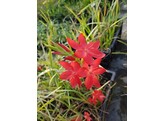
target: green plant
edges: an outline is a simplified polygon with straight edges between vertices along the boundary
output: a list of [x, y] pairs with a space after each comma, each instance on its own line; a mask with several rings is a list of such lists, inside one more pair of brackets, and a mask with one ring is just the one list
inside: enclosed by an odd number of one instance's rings
[[78, 12], [74, 12], [72, 9], [67, 6], [66, 7], [74, 16], [78, 21], [79, 22], [72, 22], [73, 24], [77, 24], [79, 23], [79, 26], [77, 31], [81, 32], [86, 36], [88, 41], [99, 40], [101, 41], [100, 48], [103, 50], [107, 50], [111, 43], [114, 38], [114, 35], [118, 27], [120, 27], [122, 20], [126, 18], [126, 16], [122, 18], [119, 18], [120, 14], [119, 0], [116, 0], [111, 3], [108, 3], [107, 5], [107, 1], [96, 0], [91, 2], [88, 5], [83, 8]]
[[[69, 37], [76, 40], [79, 33], [83, 33], [86, 38], [87, 42], [93, 42], [100, 39], [100, 48], [103, 50], [107, 49], [111, 43], [114, 37], [114, 34], [124, 18], [119, 18], [119, 1], [115, 0], [111, 3], [106, 0], [74, 0], [69, 1], [65, 0], [40, 0], [38, 3], [38, 52], [38, 74], [37, 81], [38, 87], [37, 104], [38, 108], [37, 112], [38, 116], [38, 121], [70, 121], [76, 119], [82, 119], [85, 115], [89, 120], [90, 115], [95, 121], [100, 121], [99, 110], [102, 104], [96, 106], [89, 104], [88, 97], [92, 94], [93, 90], [88, 90], [87, 92], [85, 88], [72, 88], [68, 81], [63, 81], [60, 77], [60, 75], [64, 70], [59, 63], [65, 57], [58, 55], [54, 55], [53, 52], [55, 49], [60, 51], [64, 48], [62, 48], [57, 44], [53, 45], [55, 43], [59, 43], [68, 46], [68, 43], [65, 38]], [[101, 83], [102, 86], [97, 89], [101, 90], [104, 94], [105, 88], [110, 86], [108, 81], [105, 83]], [[92, 96], [89, 101], [95, 103], [94, 99]], [[68, 53], [64, 51], [65, 54], [69, 54]]]
[[[101, 67], [99, 67], [100, 61], [101, 63], [101, 58], [105, 56], [103, 53], [98, 50], [100, 43], [99, 41], [95, 42], [86, 43], [85, 37], [81, 34], [80, 34], [78, 38], [79, 44], [69, 38], [67, 38], [68, 44], [76, 50], [75, 54], [72, 49], [60, 44], [53, 43], [53, 46], [45, 45], [52, 49], [56, 51], [55, 54], [66, 56], [68, 60], [71, 60], [71, 62], [60, 61], [60, 65], [61, 65], [67, 70], [60, 75], [60, 79], [65, 79], [69, 80], [70, 83], [72, 88], [68, 87], [63, 86], [65, 90], [69, 89], [71, 91], [77, 90], [77, 92], [81, 93], [82, 97], [77, 98], [77, 95], [73, 95], [71, 98], [72, 93], [70, 92], [68, 98], [76, 100], [74, 102], [78, 101], [77, 103], [78, 105], [80, 101], [84, 105], [89, 105], [84, 107], [89, 107], [96, 108], [98, 101], [102, 102], [103, 101], [105, 97], [101, 91], [99, 90], [103, 88], [100, 86], [100, 82], [98, 80], [98, 75], [104, 73], [105, 69]], [[84, 111], [82, 107], [79, 107], [73, 112], [77, 111], [79, 115], [83, 116], [82, 115]], [[81, 87], [82, 83], [81, 81], [85, 79], [80, 79], [80, 77], [86, 77], [84, 84], [86, 88]], [[64, 117], [63, 119], [67, 119], [68, 118], [74, 116], [70, 111], [67, 113], [68, 117]], [[86, 51], [82, 57], [83, 46]], [[62, 88], [58, 83], [56, 83], [57, 87], [61, 87]], [[92, 50], [98, 54], [91, 53]], [[64, 106], [63, 110], [69, 108]], [[92, 97], [88, 97], [92, 92]], [[65, 83], [61, 81], [59, 81], [59, 83]], [[92, 88], [94, 86], [99, 89]], [[70, 101], [68, 105], [72, 105]], [[92, 104], [96, 105], [94, 107], [90, 104]], [[98, 121], [97, 116], [93, 118], [96, 118]], [[92, 59], [93, 57], [98, 59]], [[56, 99], [52, 100], [56, 102]], [[80, 88], [75, 88], [78, 86]], [[90, 113], [93, 115], [95, 113]], [[87, 94], [88, 95], [84, 95], [82, 94]], [[65, 100], [62, 101], [65, 102]], [[60, 101], [62, 100], [61, 98]]]
[[61, 23], [63, 19], [64, 18], [68, 16], [73, 16], [65, 9], [65, 5], [67, 5], [71, 8], [76, 11], [82, 8], [88, 4], [89, 2], [89, 0], [38, 0], [37, 10], [38, 16], [38, 18], [42, 18], [43, 17], [39, 15], [42, 13], [42, 12], [47, 15], [50, 16], [50, 17], [53, 21], [54, 19], [58, 21], [57, 22]]

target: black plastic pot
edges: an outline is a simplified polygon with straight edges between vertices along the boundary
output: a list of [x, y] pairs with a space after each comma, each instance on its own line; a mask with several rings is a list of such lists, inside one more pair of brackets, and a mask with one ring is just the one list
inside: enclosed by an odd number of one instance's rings
[[117, 38], [118, 40], [121, 33], [121, 28], [116, 32], [115, 37], [115, 38], [109, 48], [109, 53], [106, 53], [106, 56], [102, 61], [101, 65], [108, 70], [103, 76], [104, 79], [105, 77], [105, 80], [111, 80], [110, 85], [116, 84], [115, 85], [113, 88], [108, 87], [106, 90], [106, 98], [101, 108], [100, 114], [101, 118], [101, 121], [126, 121], [127, 119], [127, 95], [126, 97], [127, 91], [127, 87], [126, 89], [127, 83], [126, 79], [127, 75], [127, 55], [123, 54], [114, 54], [113, 56], [112, 52], [116, 51], [120, 51], [127, 52], [127, 46], [122, 44], [122, 43], [117, 42]]

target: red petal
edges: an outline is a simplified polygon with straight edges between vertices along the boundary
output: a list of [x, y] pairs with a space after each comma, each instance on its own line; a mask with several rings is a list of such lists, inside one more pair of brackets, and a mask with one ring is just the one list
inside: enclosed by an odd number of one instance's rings
[[61, 55], [61, 52], [57, 52], [53, 51], [52, 54]]
[[66, 62], [62, 61], [58, 63], [60, 63], [60, 65], [61, 65], [67, 70], [72, 70], [73, 69], [71, 65], [72, 64], [70, 64]]
[[88, 43], [87, 48], [91, 48], [98, 49], [100, 45], [100, 41], [95, 41], [97, 42], [89, 42], [89, 45]]
[[37, 68], [38, 71], [41, 71], [43, 69], [41, 68], [43, 67], [39, 66]]
[[97, 100], [92, 98], [88, 98], [88, 101], [92, 104], [96, 105], [97, 104]]
[[64, 72], [60, 75], [60, 79], [66, 79], [66, 80], [70, 78], [72, 72], [70, 71], [66, 71]]
[[87, 99], [89, 100], [88, 101], [91, 103], [93, 103], [93, 101], [91, 97]]
[[86, 40], [83, 34], [81, 33], [78, 37], [78, 41], [79, 41], [81, 46], [86, 46], [87, 44]]
[[77, 49], [79, 48], [79, 44], [73, 40], [69, 38], [65, 38], [67, 39], [67, 41], [72, 48]]
[[100, 63], [102, 59], [100, 58], [96, 58], [98, 59], [95, 59], [92, 65], [93, 65], [93, 68], [95, 68], [99, 67]]
[[81, 87], [79, 86], [81, 86], [81, 82], [79, 78], [76, 76], [75, 76], [70, 79], [70, 83], [73, 89], [74, 88], [77, 86]]
[[86, 56], [87, 53], [83, 50], [85, 49], [77, 49], [75, 53], [75, 56], [79, 57], [77, 58], [82, 58]]
[[96, 58], [102, 58], [106, 55], [97, 49], [89, 49], [88, 53], [92, 56]]
[[95, 90], [93, 94], [93, 96], [101, 102], [103, 101], [105, 97], [103, 93], [101, 93], [103, 92], [99, 90]]
[[84, 117], [87, 121], [91, 121], [92, 120], [89, 113], [88, 112], [84, 112]]
[[83, 63], [82, 67], [86, 68], [88, 71], [89, 67], [89, 66], [84, 60]]
[[72, 65], [73, 69], [75, 72], [79, 70], [80, 68], [80, 64], [76, 62], [72, 61], [74, 62], [71, 62], [71, 67]]
[[93, 83], [92, 84], [92, 79], [91, 75], [88, 75], [85, 80], [84, 84], [88, 90], [89, 89], [92, 87]]
[[92, 81], [94, 86], [98, 88], [101, 86], [96, 76], [92, 76]]
[[81, 67], [77, 73], [79, 76], [80, 77], [86, 77], [88, 72], [86, 68], [82, 67], [82, 69]]
[[98, 100], [101, 102], [103, 102], [103, 101], [105, 97], [103, 94], [99, 96]]
[[92, 58], [93, 57], [87, 54], [84, 58], [84, 60], [87, 64], [91, 65], [93, 63], [94, 59]]
[[62, 47], [62, 48], [68, 52], [70, 52], [70, 51], [67, 47], [62, 44], [57, 43], [59, 44], [58, 45]]
[[74, 61], [75, 59], [75, 58], [71, 56], [67, 56], [66, 58], [65, 56], [65, 60], [67, 60]]
[[107, 71], [105, 70], [107, 69], [101, 68], [100, 67], [96, 69], [92, 72], [96, 75], [103, 74], [103, 73]]

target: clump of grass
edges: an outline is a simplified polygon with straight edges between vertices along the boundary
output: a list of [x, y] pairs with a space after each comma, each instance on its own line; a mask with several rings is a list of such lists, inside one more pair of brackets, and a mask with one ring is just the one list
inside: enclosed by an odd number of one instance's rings
[[[111, 44], [113, 39], [114, 39], [114, 35], [118, 27], [119, 28], [121, 26], [121, 22], [127, 17], [125, 15], [123, 18], [119, 18], [120, 14], [120, 7], [119, 0], [115, 0], [111, 2], [113, 3], [108, 2], [107, 4], [107, 0], [103, 1], [103, 2], [100, 0], [96, 0], [92, 2], [91, 2], [86, 6], [83, 8], [78, 12], [73, 11], [72, 9], [67, 6], [65, 7], [74, 15], [75, 19], [79, 22], [72, 21], [72, 24], [76, 25], [80, 25], [79, 26], [76, 30], [78, 33], [81, 32], [87, 36], [88, 41], [99, 40], [101, 41], [100, 47], [103, 51], [104, 50], [108, 49]], [[72, 18], [69, 19], [73, 20]]]

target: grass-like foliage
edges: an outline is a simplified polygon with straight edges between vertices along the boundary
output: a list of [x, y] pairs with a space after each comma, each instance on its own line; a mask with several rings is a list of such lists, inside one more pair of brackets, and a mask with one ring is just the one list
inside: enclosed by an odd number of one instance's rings
[[[37, 50], [38, 56], [37, 61], [38, 61], [37, 92], [37, 115], [38, 121], [80, 121], [84, 120], [89, 121], [92, 119], [94, 121], [101, 121], [103, 117], [100, 117], [101, 105], [102, 105], [106, 95], [105, 91], [106, 87], [110, 88], [109, 81], [103, 81], [101, 75], [97, 75], [103, 67], [99, 65], [100, 63], [93, 61], [100, 61], [105, 56], [99, 51], [103, 50], [107, 50], [111, 43], [114, 37], [115, 32], [121, 25], [122, 20], [127, 17], [120, 18], [120, 4], [119, 0], [113, 0], [112, 2], [108, 0], [42, 0], [38, 0], [38, 25]], [[68, 72], [70, 68], [76, 68], [78, 64], [79, 71], [81, 72], [77, 73]], [[88, 79], [94, 81], [97, 79], [98, 82], [94, 83], [89, 83]], [[76, 82], [71, 83], [72, 78], [76, 78]], [[95, 66], [93, 66], [92, 63], [99, 63]], [[92, 76], [87, 74], [92, 71]], [[81, 52], [84, 48], [86, 53]], [[92, 68], [97, 69], [95, 72]], [[71, 78], [68, 74], [72, 74]], [[94, 46], [97, 49], [93, 49]], [[94, 50], [96, 54], [93, 53]], [[82, 68], [83, 70], [79, 70]]]

